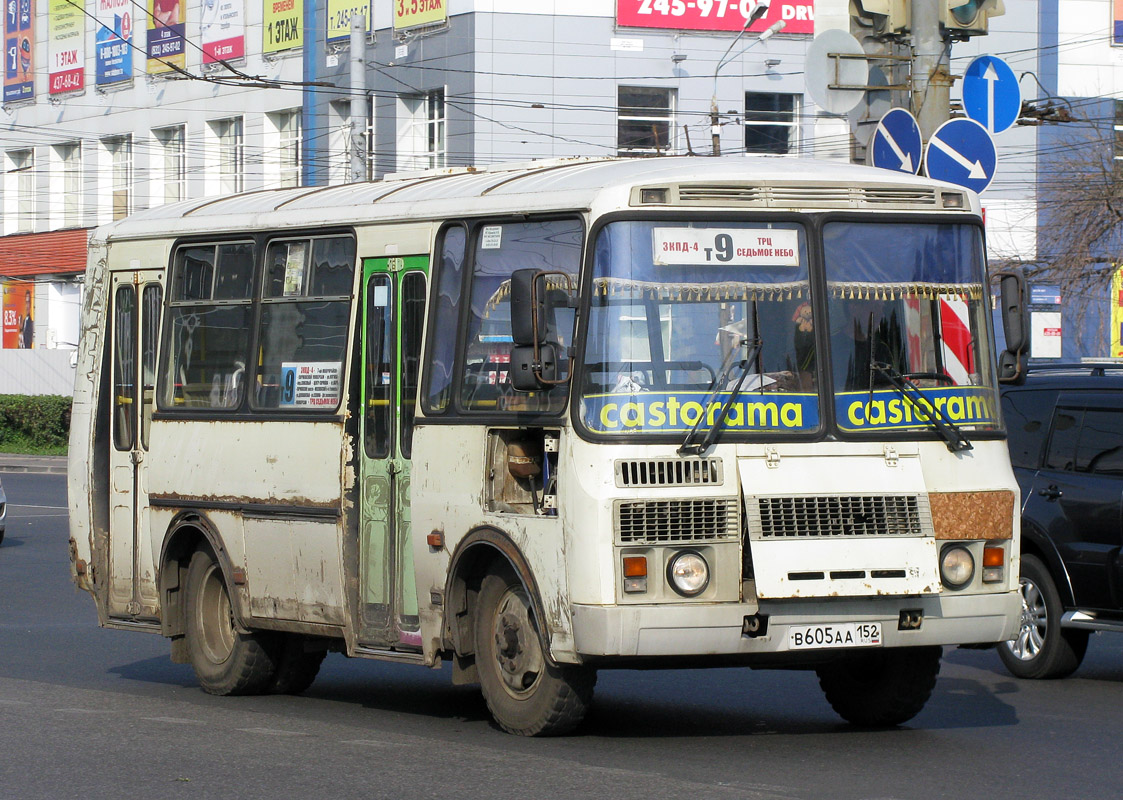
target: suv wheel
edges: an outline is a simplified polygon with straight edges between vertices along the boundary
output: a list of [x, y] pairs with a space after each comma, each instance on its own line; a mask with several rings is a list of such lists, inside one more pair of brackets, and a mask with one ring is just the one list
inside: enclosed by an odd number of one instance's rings
[[1078, 668], [1085, 654], [1089, 635], [1087, 631], [1062, 629], [1060, 623], [1063, 607], [1055, 584], [1043, 562], [1033, 555], [1022, 555], [1020, 589], [1022, 603], [1021, 626], [1014, 639], [999, 645], [999, 655], [1009, 671], [1019, 678], [1034, 679], [1066, 677]]

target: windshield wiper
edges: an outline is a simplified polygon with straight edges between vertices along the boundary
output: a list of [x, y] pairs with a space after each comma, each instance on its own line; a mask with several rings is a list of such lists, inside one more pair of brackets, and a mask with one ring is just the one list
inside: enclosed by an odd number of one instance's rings
[[902, 374], [889, 364], [870, 360], [870, 370], [882, 376], [923, 415], [923, 421], [928, 422], [945, 441], [949, 451], [955, 453], [973, 449], [973, 445], [937, 405], [926, 400], [921, 389], [906, 375]]
[[[702, 403], [702, 412], [676, 452], [680, 455], [700, 455], [706, 451], [713, 442], [722, 427], [732, 405], [735, 401], [749, 372], [748, 364], [756, 359], [762, 346], [761, 338], [750, 340], [744, 337], [736, 346], [731, 349], [720, 371], [713, 381], [705, 399]], [[708, 428], [701, 442], [694, 443], [711, 403], [721, 389], [727, 382], [735, 366], [740, 366], [740, 376], [720, 410], [712, 426]], [[736, 354], [746, 348], [744, 355], [741, 359], [736, 358]]]

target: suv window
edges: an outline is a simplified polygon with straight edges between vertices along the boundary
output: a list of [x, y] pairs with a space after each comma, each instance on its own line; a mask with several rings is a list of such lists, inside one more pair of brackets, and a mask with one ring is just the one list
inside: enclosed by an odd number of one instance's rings
[[1045, 464], [1046, 468], [1059, 470], [1072, 471], [1074, 467], [1076, 446], [1084, 413], [1083, 409], [1063, 408], [1057, 408], [1054, 418], [1048, 452]]
[[1085, 414], [1075, 458], [1075, 470], [1081, 472], [1090, 472], [1107, 475], [1123, 475], [1123, 411], [1113, 410], [1089, 409]]
[[1053, 390], [1021, 391], [1004, 392], [1003, 398], [1003, 412], [1008, 431], [1009, 444], [1012, 466], [1017, 467], [1035, 469], [1039, 466], [1044, 442], [1048, 433], [1048, 424], [1057, 393]]

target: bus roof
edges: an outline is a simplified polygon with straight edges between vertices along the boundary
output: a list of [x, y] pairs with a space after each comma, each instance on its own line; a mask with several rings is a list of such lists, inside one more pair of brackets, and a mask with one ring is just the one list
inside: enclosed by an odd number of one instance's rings
[[790, 210], [863, 208], [937, 211], [951, 206], [939, 203], [941, 194], [961, 196], [961, 210], [979, 213], [977, 196], [961, 187], [886, 170], [841, 163], [784, 157], [748, 156], [741, 158], [664, 157], [660, 158], [575, 158], [475, 168], [466, 167], [393, 174], [381, 180], [332, 186], [263, 190], [234, 195], [189, 200], [148, 209], [98, 229], [95, 239], [113, 240], [272, 227], [332, 225], [570, 209], [590, 209], [600, 202], [627, 207], [636, 187], [675, 187], [667, 202], [650, 204], [655, 207], [701, 207], [772, 208]]

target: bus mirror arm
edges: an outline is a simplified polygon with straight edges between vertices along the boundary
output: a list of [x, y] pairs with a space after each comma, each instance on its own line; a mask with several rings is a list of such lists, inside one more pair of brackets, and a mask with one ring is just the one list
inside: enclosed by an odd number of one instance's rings
[[[568, 377], [559, 377], [559, 363], [569, 351], [562, 348], [560, 343], [547, 341], [549, 328], [548, 323], [555, 307], [576, 307], [577, 302], [571, 275], [567, 273], [527, 269], [513, 271], [510, 283], [510, 309], [513, 346], [511, 352], [510, 371], [512, 386], [516, 391], [533, 391], [567, 382]], [[563, 277], [566, 288], [551, 287], [546, 279], [550, 275]]]
[[1029, 344], [1029, 320], [1027, 310], [1026, 283], [1021, 271], [997, 271], [993, 277], [997, 278], [999, 283], [999, 299], [1003, 329], [1006, 345], [1005, 350], [998, 354], [998, 379], [1000, 383], [1019, 384], [1024, 382], [1026, 374], [1025, 361]]

